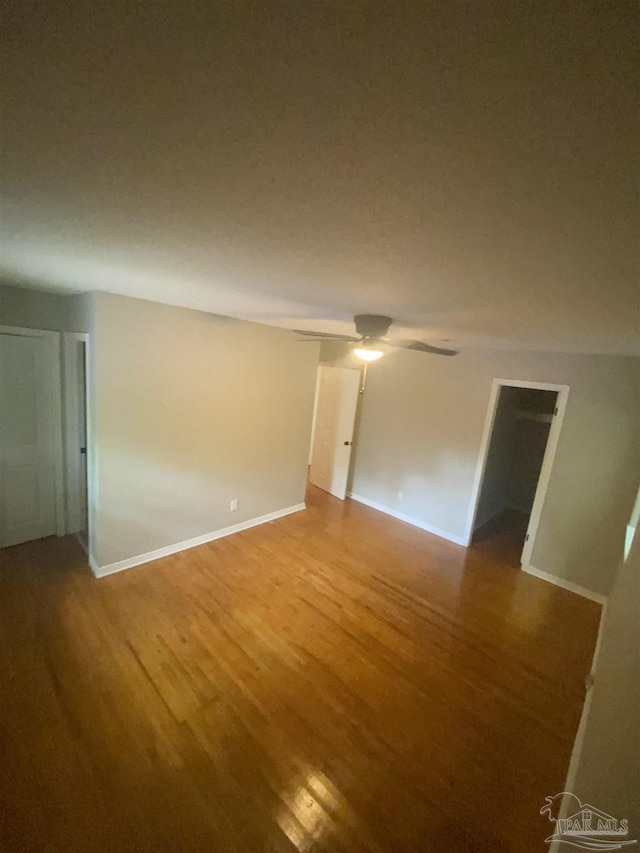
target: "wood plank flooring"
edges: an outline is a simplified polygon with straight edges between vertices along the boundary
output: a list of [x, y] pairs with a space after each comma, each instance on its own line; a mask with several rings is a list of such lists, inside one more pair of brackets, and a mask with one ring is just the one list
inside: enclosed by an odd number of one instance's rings
[[342, 503], [311, 488], [306, 511], [99, 581], [93, 578], [74, 539], [50, 539], [0, 551], [0, 848], [7, 853], [246, 853], [352, 853], [543, 851], [552, 825], [538, 813], [545, 797], [562, 790], [598, 626], [600, 606], [518, 571], [475, 549], [464, 549], [353, 502]]
[[486, 558], [519, 569], [521, 565], [521, 558], [529, 522], [529, 515], [512, 509], [506, 509], [474, 532], [472, 543], [472, 547], [476, 552], [484, 554]]

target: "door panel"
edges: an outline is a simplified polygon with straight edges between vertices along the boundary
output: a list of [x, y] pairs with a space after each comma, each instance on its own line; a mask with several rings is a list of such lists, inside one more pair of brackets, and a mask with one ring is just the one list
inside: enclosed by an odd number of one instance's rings
[[78, 341], [78, 359], [79, 363], [78, 378], [78, 391], [79, 409], [78, 416], [79, 420], [78, 427], [81, 442], [80, 459], [80, 514], [81, 524], [80, 531], [85, 534], [85, 541], [88, 534], [87, 465], [87, 438], [86, 415], [86, 344]]
[[64, 342], [65, 395], [65, 404], [66, 478], [67, 522], [67, 532], [80, 534], [82, 541], [86, 543], [88, 526], [87, 517], [87, 440], [86, 417], [86, 370], [85, 365], [86, 343], [72, 334], [66, 334]]
[[0, 546], [4, 547], [55, 533], [55, 487], [52, 398], [53, 390], [50, 375], [50, 352], [48, 339], [44, 337], [0, 334]]
[[361, 375], [359, 370], [321, 366], [318, 393], [315, 429], [310, 475], [310, 482], [341, 499], [345, 498], [346, 493]]

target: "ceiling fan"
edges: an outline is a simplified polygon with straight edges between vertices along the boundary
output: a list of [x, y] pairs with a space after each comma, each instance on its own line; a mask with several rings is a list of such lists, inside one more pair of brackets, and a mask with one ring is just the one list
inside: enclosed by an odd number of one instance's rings
[[347, 335], [314, 332], [306, 330], [293, 330], [298, 334], [317, 340], [331, 340], [359, 344], [351, 350], [360, 359], [367, 362], [376, 360], [385, 354], [385, 350], [380, 347], [381, 344], [392, 347], [407, 349], [444, 356], [451, 356], [458, 355], [457, 351], [433, 346], [416, 340], [388, 340], [386, 336], [393, 321], [391, 317], [376, 315], [360, 314], [353, 317], [358, 337]]

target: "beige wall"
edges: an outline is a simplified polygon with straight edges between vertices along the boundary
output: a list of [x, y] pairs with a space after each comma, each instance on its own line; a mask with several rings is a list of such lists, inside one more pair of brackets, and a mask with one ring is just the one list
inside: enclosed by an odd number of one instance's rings
[[[289, 331], [105, 293], [96, 293], [92, 375], [95, 390], [93, 444], [97, 483], [92, 550], [96, 562], [102, 567], [304, 502], [318, 346], [298, 344]], [[239, 511], [229, 512], [229, 502], [238, 497]]]
[[89, 307], [91, 294], [66, 295], [4, 285], [0, 285], [0, 325], [16, 327], [42, 329], [62, 332], [66, 331], [89, 332]]
[[[570, 385], [569, 399], [531, 563], [536, 568], [600, 593], [609, 592], [614, 567], [620, 563], [625, 531], [638, 485], [639, 360], [631, 357], [570, 355], [545, 353], [466, 350], [452, 359], [404, 351], [393, 352], [369, 367], [353, 464], [352, 492], [459, 537], [464, 535], [491, 384], [495, 377]], [[341, 346], [323, 345], [322, 360], [330, 364], [354, 364]], [[397, 499], [398, 491], [403, 491], [403, 501]]]
[[66, 297], [66, 325], [64, 331], [77, 332], [91, 332], [93, 325], [93, 316], [95, 297], [94, 291]]
[[640, 841], [640, 538], [637, 534], [629, 558], [618, 570], [605, 613], [590, 699], [578, 735], [576, 752], [567, 783], [568, 787], [583, 803], [587, 802], [620, 820], [629, 820], [629, 838]]

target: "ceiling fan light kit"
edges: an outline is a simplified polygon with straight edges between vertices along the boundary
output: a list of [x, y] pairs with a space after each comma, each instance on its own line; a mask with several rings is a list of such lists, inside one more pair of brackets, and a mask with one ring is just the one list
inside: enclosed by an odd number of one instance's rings
[[385, 349], [381, 348], [381, 344], [397, 348], [409, 349], [444, 356], [451, 356], [458, 355], [457, 351], [436, 347], [420, 341], [412, 340], [388, 340], [386, 336], [393, 320], [390, 316], [361, 314], [353, 316], [358, 337], [340, 334], [320, 333], [307, 330], [293, 330], [298, 334], [317, 340], [330, 340], [356, 344], [352, 351], [355, 356], [365, 362], [372, 362], [382, 357], [385, 353]]
[[384, 351], [375, 348], [355, 347], [352, 351], [355, 356], [365, 362], [372, 362], [379, 359], [384, 355]]

